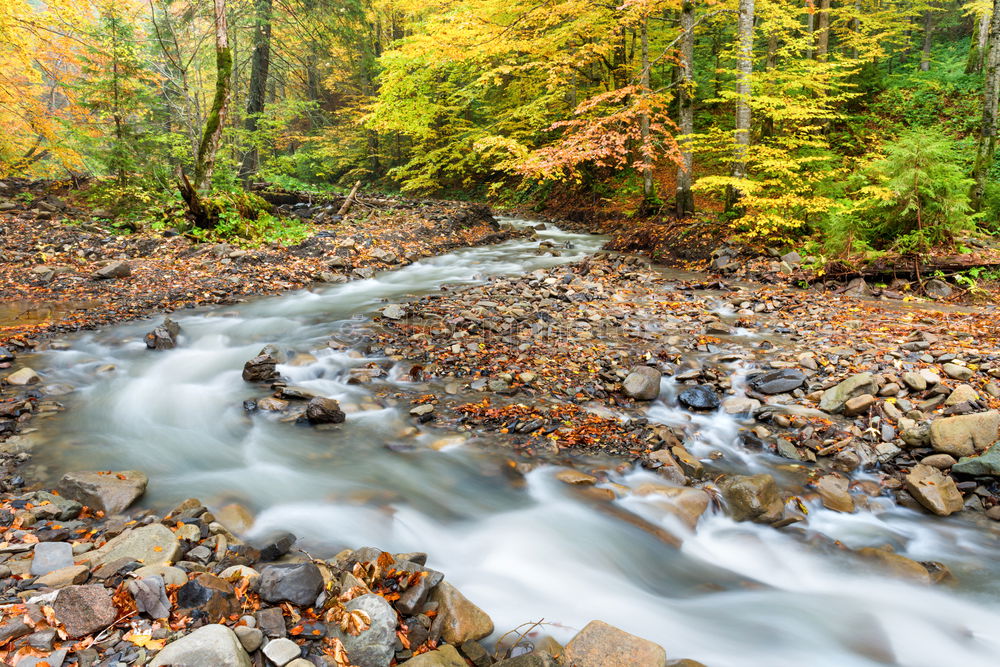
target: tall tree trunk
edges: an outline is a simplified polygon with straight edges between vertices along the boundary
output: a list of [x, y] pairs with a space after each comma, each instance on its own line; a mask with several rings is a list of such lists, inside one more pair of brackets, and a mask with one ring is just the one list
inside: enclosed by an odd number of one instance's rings
[[817, 20], [816, 45], [816, 59], [820, 61], [824, 61], [828, 58], [829, 48], [830, 18], [830, 8], [831, 0], [820, 0], [819, 10]]
[[983, 107], [980, 134], [973, 170], [974, 185], [970, 194], [972, 209], [978, 212], [981, 208], [989, 169], [992, 164], [996, 147], [997, 121], [998, 105], [1000, 105], [1000, 0], [994, 0], [989, 32], [988, 51], [985, 74]]
[[226, 0], [214, 0], [216, 44], [216, 87], [212, 105], [208, 115], [197, 155], [194, 186], [196, 190], [203, 191], [210, 185], [231, 96], [233, 57], [229, 46], [226, 13]]
[[923, 39], [921, 55], [921, 59], [919, 67], [920, 71], [929, 71], [933, 30], [934, 25], [931, 11], [925, 11], [923, 19]]
[[680, 26], [682, 30], [680, 48], [680, 67], [681, 83], [678, 96], [679, 128], [682, 138], [680, 142], [681, 152], [681, 162], [678, 168], [677, 178], [676, 213], [678, 217], [685, 217], [694, 213], [694, 199], [692, 190], [693, 176], [692, 172], [693, 160], [688, 137], [694, 132], [694, 77], [693, 79], [695, 13], [693, 0], [685, 0], [682, 5], [680, 21]]
[[815, 28], [816, 24], [815, 6], [813, 0], [806, 0], [807, 9], [806, 16], [806, 27], [809, 37], [805, 57], [810, 60], [814, 58], [815, 54], [816, 32]]
[[246, 112], [245, 126], [250, 142], [241, 166], [241, 177], [247, 182], [259, 169], [259, 149], [257, 139], [254, 135], [258, 130], [260, 118], [265, 108], [270, 57], [271, 23], [272, 0], [255, 0], [256, 22], [253, 43], [254, 44]]
[[[735, 141], [733, 161], [731, 172], [733, 179], [744, 179], [746, 175], [746, 158], [750, 142], [751, 104], [751, 80], [753, 65], [754, 0], [739, 0], [739, 9], [737, 27], [737, 61], [735, 127]], [[727, 198], [727, 210], [735, 210], [741, 196], [738, 186], [731, 186]]]
[[[649, 207], [654, 201], [655, 196], [653, 176], [653, 148], [650, 130], [650, 119], [647, 112], [643, 111], [640, 115], [640, 131], [642, 158], [642, 171], [644, 208]], [[640, 82], [643, 98], [647, 97], [650, 92], [650, 72], [648, 30], [648, 18], [644, 16], [640, 25], [641, 59], [641, 69]]]
[[972, 40], [966, 67], [966, 73], [969, 74], [980, 72], [983, 68], [989, 36], [990, 16], [985, 15], [978, 17], [976, 35]]

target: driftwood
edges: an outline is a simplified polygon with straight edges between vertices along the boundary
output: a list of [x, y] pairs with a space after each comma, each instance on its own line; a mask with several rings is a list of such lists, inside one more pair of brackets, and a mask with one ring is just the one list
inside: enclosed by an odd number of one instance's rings
[[348, 196], [339, 210], [337, 215], [343, 216], [347, 214], [355, 200], [359, 188], [361, 184], [361, 180], [357, 180], [352, 188]]
[[946, 274], [958, 273], [975, 268], [1000, 268], [1000, 256], [994, 254], [986, 255], [973, 253], [969, 254], [925, 258], [920, 260], [914, 256], [900, 256], [877, 260], [869, 264], [852, 266], [842, 261], [832, 263], [822, 275], [815, 278], [811, 282], [822, 282], [828, 280], [849, 280], [857, 278], [869, 279], [874, 278], [897, 277], [920, 279], [932, 276], [937, 273]]

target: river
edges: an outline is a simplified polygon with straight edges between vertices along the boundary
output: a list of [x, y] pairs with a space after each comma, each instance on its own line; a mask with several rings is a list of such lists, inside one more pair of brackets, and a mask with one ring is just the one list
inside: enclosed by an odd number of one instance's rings
[[[42, 442], [34, 459], [53, 474], [72, 469], [140, 469], [152, 479], [144, 503], [162, 510], [191, 495], [215, 506], [237, 501], [258, 512], [255, 534], [281, 528], [295, 532], [312, 555], [331, 555], [343, 548], [370, 545], [397, 552], [428, 551], [433, 566], [494, 618], [498, 634], [528, 621], [545, 619], [545, 630], [563, 641], [595, 617], [664, 645], [670, 658], [690, 657], [713, 667], [867, 667], [877, 665], [995, 667], [1000, 663], [1000, 565], [997, 532], [960, 518], [939, 519], [894, 506], [887, 498], [877, 500], [872, 511], [842, 514], [811, 506], [808, 525], [782, 531], [732, 520], [714, 511], [692, 533], [648, 496], [624, 495], [615, 504], [681, 537], [681, 548], [670, 547], [642, 529], [597, 508], [554, 477], [555, 468], [535, 469], [522, 482], [505, 473], [504, 457], [472, 446], [429, 447], [448, 433], [412, 428], [412, 420], [385, 396], [388, 389], [409, 390], [408, 383], [391, 373], [388, 383], [348, 384], [350, 370], [380, 361], [351, 348], [331, 349], [331, 336], [348, 343], [362, 338], [370, 313], [383, 305], [503, 274], [519, 274], [579, 259], [601, 247], [602, 237], [571, 234], [549, 227], [539, 238], [570, 245], [559, 258], [538, 254], [538, 241], [522, 239], [431, 258], [369, 279], [260, 299], [230, 307], [176, 313], [183, 332], [178, 349], [153, 353], [141, 341], [151, 323], [138, 322], [73, 337], [65, 349], [46, 351], [32, 365], [49, 370], [47, 381], [72, 387], [65, 413], [38, 422]], [[341, 401], [348, 421], [335, 430], [317, 430], [281, 422], [272, 414], [247, 414], [241, 404], [264, 393], [240, 378], [241, 369], [266, 343], [307, 356], [278, 370], [292, 382]], [[890, 544], [906, 557], [947, 563], [958, 579], [954, 586], [922, 587], [865, 569], [830, 540], [852, 548]], [[774, 469], [781, 460], [741, 449], [736, 420], [722, 413], [697, 418], [697, 433], [688, 445], [698, 456], [722, 448], [749, 471]], [[649, 408], [649, 419], [669, 424], [687, 418], [675, 405], [668, 379], [661, 399]], [[613, 475], [615, 483], [631, 488], [660, 479], [648, 471], [634, 470]]]

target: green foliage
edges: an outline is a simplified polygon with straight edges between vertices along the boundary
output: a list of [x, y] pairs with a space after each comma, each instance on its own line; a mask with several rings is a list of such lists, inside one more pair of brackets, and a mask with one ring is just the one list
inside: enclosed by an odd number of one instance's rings
[[923, 253], [936, 246], [953, 246], [956, 235], [974, 230], [974, 221], [970, 214], [968, 193], [971, 185], [952, 140], [927, 128], [906, 132], [885, 148], [885, 157], [858, 171], [849, 182], [846, 199], [839, 202], [823, 224], [830, 248], [843, 255], [873, 249]]

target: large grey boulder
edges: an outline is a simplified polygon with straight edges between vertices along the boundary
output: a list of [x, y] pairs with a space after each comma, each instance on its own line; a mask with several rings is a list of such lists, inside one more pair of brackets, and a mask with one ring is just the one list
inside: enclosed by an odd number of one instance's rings
[[987, 451], [978, 456], [961, 458], [957, 463], [952, 466], [952, 472], [973, 476], [989, 476], [1000, 477], [1000, 441], [990, 447]]
[[920, 504], [932, 513], [942, 516], [946, 516], [963, 509], [964, 501], [952, 478], [944, 474], [939, 470], [930, 466], [917, 464], [905, 478], [905, 488]]
[[111, 591], [99, 584], [70, 586], [60, 590], [52, 605], [57, 619], [63, 626], [68, 636], [75, 639], [103, 630], [113, 624], [117, 617], [117, 609], [113, 603]]
[[759, 393], [771, 395], [790, 392], [806, 383], [806, 377], [803, 372], [797, 369], [779, 369], [755, 375], [750, 378], [748, 382], [749, 387]]
[[169, 644], [149, 663], [149, 667], [252, 667], [253, 663], [234, 632], [224, 625], [212, 624], [201, 627]]
[[866, 394], [876, 394], [876, 387], [873, 376], [869, 373], [861, 373], [848, 378], [837, 385], [824, 392], [819, 406], [821, 410], [833, 414], [843, 411], [846, 404], [850, 399]]
[[752, 521], [760, 523], [772, 523], [781, 517], [783, 510], [783, 503], [776, 483], [773, 477], [767, 473], [750, 476], [731, 476], [720, 481], [718, 485], [726, 501], [729, 513], [735, 521]]
[[93, 509], [102, 511], [107, 515], [120, 513], [133, 504], [145, 491], [149, 479], [144, 473], [134, 470], [125, 471], [82, 471], [67, 473], [59, 483], [58, 488], [63, 496], [79, 502]]
[[442, 581], [435, 589], [432, 594], [431, 599], [438, 604], [438, 613], [442, 629], [442, 636], [448, 643], [459, 644], [468, 640], [479, 640], [493, 633], [494, 625], [490, 617], [481, 609], [470, 601], [456, 588], [446, 581]]
[[260, 570], [261, 577], [259, 590], [261, 598], [270, 603], [290, 602], [296, 605], [307, 607], [314, 605], [318, 596], [323, 588], [323, 577], [318, 567], [311, 562], [268, 565]]

